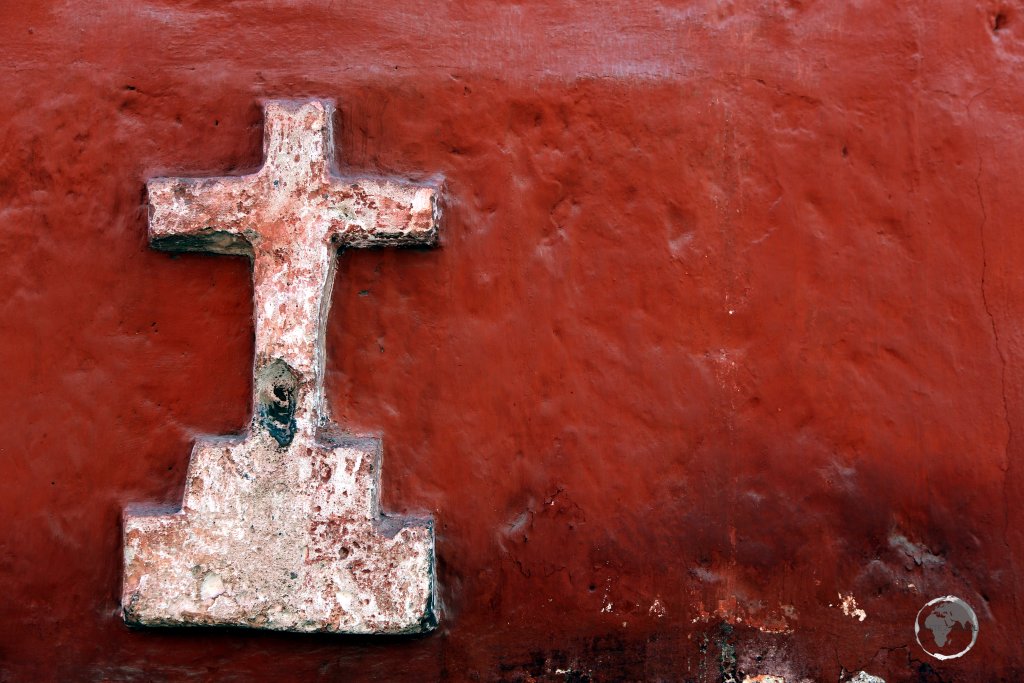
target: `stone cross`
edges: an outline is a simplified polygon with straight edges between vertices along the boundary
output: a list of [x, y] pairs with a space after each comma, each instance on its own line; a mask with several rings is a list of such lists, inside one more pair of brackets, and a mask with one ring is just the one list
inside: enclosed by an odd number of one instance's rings
[[380, 440], [345, 437], [330, 425], [324, 398], [324, 334], [337, 254], [340, 248], [435, 244], [439, 217], [436, 189], [381, 179], [345, 179], [335, 173], [331, 102], [271, 101], [265, 104], [264, 165], [254, 174], [239, 177], [154, 179], [148, 183], [150, 239], [155, 248], [248, 255], [253, 261], [255, 340], [253, 420], [245, 437], [199, 440], [191, 456], [182, 507], [174, 512], [128, 507], [124, 519], [124, 576], [122, 605], [125, 621], [135, 625], [224, 625], [307, 632], [404, 633], [425, 631], [435, 627], [434, 531], [430, 520], [385, 518], [379, 509]]

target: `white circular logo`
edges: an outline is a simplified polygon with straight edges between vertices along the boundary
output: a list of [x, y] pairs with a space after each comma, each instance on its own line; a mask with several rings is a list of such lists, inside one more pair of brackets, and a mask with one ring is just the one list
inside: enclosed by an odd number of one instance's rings
[[930, 601], [918, 612], [915, 623], [915, 636], [920, 647], [928, 654], [940, 660], [952, 659], [962, 656], [973, 647], [977, 639], [979, 625], [977, 617], [972, 608], [962, 599], [951, 595], [937, 598]]

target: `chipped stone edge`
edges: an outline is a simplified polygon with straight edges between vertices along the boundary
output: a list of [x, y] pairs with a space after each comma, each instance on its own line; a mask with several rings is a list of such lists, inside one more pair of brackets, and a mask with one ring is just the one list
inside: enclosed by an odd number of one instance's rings
[[[378, 532], [390, 538], [407, 526], [421, 526], [427, 528], [430, 541], [427, 572], [430, 587], [423, 613], [415, 624], [402, 629], [391, 631], [344, 631], [327, 627], [300, 631], [290, 628], [280, 628], [264, 624], [188, 622], [160, 619], [143, 619], [134, 613], [125, 590], [125, 571], [120, 572], [118, 612], [126, 625], [133, 630], [156, 628], [170, 630], [189, 629], [210, 629], [268, 631], [283, 633], [326, 634], [341, 636], [423, 636], [435, 631], [439, 625], [443, 614], [443, 607], [439, 597], [436, 567], [436, 529], [432, 515], [389, 515], [381, 509], [378, 516], [372, 523]], [[180, 503], [130, 503], [123, 506], [119, 518], [122, 568], [129, 564], [126, 521], [129, 516], [186, 516], [183, 508], [186, 491], [182, 490]], [[383, 439], [376, 436], [360, 436], [339, 433], [325, 426], [317, 433], [317, 441], [325, 447], [336, 447], [351, 441], [372, 441], [374, 445], [374, 478], [379, 493], [383, 467]], [[197, 451], [202, 447], [240, 444], [248, 439], [251, 429], [240, 434], [228, 435], [203, 435], [194, 440], [184, 481], [188, 481]]]

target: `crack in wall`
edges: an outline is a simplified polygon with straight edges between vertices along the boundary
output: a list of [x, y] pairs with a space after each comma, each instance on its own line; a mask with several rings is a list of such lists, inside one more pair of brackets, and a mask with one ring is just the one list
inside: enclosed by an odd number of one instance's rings
[[[981, 220], [978, 227], [982, 260], [980, 291], [983, 308], [989, 320], [997, 354], [1000, 360], [1000, 374], [1001, 392], [1007, 435], [1004, 447], [1004, 459], [1000, 468], [1003, 473], [1002, 493], [1003, 503], [1003, 520], [1002, 539], [1007, 551], [1007, 556], [1012, 575], [1016, 576], [1016, 566], [1009, 539], [1009, 490], [1011, 462], [1010, 453], [1010, 446], [1013, 440], [1013, 428], [1011, 422], [1006, 380], [1007, 360], [1003, 351], [996, 321], [987, 294], [987, 281], [988, 267], [986, 230], [988, 215], [981, 184], [984, 162], [981, 141], [977, 139], [977, 171], [974, 178], [975, 189], [981, 213]], [[988, 87], [973, 95], [965, 108], [969, 120], [973, 125], [973, 117], [971, 109], [975, 101], [990, 91], [993, 87]], [[1019, 620], [1019, 611], [1016, 591], [1011, 590], [1011, 598], [1015, 623]]]

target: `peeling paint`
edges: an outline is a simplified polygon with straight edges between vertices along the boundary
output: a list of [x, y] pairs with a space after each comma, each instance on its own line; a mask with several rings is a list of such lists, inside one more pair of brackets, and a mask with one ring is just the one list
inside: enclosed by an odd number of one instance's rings
[[886, 683], [882, 678], [871, 675], [863, 671], [859, 671], [856, 675], [849, 679], [849, 683]]
[[[905, 536], [895, 531], [889, 535], [888, 540], [890, 547], [902, 553], [917, 566], [922, 566], [926, 568], [937, 567], [944, 564], [944, 560], [940, 557], [932, 553], [928, 548], [921, 544], [912, 542]], [[909, 564], [908, 569], [913, 568]]]
[[792, 605], [785, 604], [770, 608], [761, 604], [747, 604], [734, 596], [729, 599], [720, 600], [713, 611], [709, 611], [701, 601], [697, 606], [697, 616], [691, 619], [691, 623], [708, 623], [720, 621], [733, 625], [745, 625], [766, 634], [790, 634], [794, 632], [792, 622], [796, 621], [798, 615]]
[[857, 619], [862, 622], [866, 619], [867, 615], [863, 609], [859, 608], [856, 600], [852, 594], [845, 596], [838, 594], [840, 601], [839, 606], [844, 615]]

